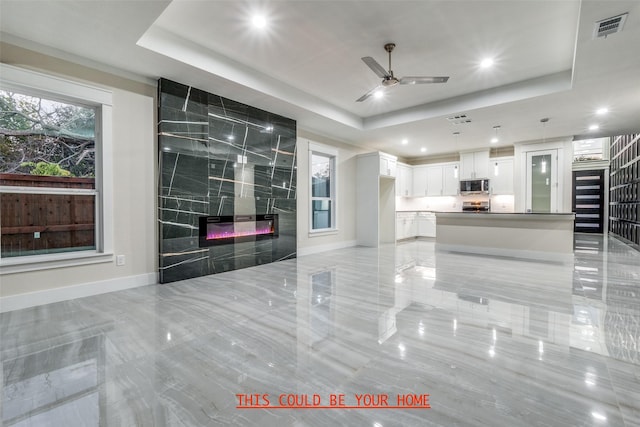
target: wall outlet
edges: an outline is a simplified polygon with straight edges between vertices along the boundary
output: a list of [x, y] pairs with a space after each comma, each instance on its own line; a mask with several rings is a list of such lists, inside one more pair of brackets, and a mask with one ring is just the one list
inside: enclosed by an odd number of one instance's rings
[[41, 237], [41, 233], [39, 232], [34, 232], [34, 239], [39, 239]]
[[117, 266], [121, 266], [125, 265], [125, 261], [126, 261], [125, 255], [117, 255], [116, 258], [116, 264]]

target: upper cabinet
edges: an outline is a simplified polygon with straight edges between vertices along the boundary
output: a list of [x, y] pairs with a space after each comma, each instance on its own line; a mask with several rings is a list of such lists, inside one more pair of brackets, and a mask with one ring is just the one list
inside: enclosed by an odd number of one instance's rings
[[396, 157], [385, 153], [379, 152], [380, 166], [380, 176], [396, 177], [397, 161]]
[[443, 181], [442, 166], [437, 165], [427, 166], [427, 196], [442, 196], [442, 191]]
[[397, 163], [396, 172], [396, 196], [401, 197], [408, 197], [413, 196], [413, 174], [412, 167], [408, 165], [400, 163]]
[[513, 157], [502, 157], [500, 158], [493, 158], [490, 162], [490, 181], [491, 193], [495, 195], [514, 194], [514, 161]]
[[488, 178], [490, 177], [489, 170], [489, 150], [485, 151], [481, 151], [460, 153], [460, 179], [469, 179]]
[[427, 196], [427, 166], [413, 166], [413, 178], [412, 195], [415, 197], [422, 197]]
[[452, 164], [446, 164], [442, 166], [443, 172], [443, 180], [442, 195], [447, 196], [454, 196], [458, 194], [459, 190], [459, 166], [456, 162]]
[[413, 196], [417, 197], [430, 196], [446, 196], [457, 195], [458, 189], [458, 163], [451, 163], [449, 164], [443, 164], [421, 165], [413, 167]]

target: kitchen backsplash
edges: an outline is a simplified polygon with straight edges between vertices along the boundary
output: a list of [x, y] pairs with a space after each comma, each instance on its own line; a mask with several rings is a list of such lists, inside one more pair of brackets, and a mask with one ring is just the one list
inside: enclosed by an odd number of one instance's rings
[[[489, 197], [455, 196], [442, 196], [438, 197], [396, 197], [396, 211], [439, 211], [454, 212], [462, 210], [462, 202], [466, 200], [485, 200]], [[514, 195], [497, 195], [491, 197], [491, 212], [514, 212]]]

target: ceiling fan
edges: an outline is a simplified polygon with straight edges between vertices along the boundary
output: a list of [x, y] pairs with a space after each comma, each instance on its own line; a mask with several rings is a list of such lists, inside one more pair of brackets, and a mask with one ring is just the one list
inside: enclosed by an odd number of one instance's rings
[[385, 70], [373, 57], [362, 57], [363, 62], [378, 76], [383, 79], [380, 85], [365, 94], [356, 100], [356, 102], [360, 102], [364, 101], [380, 90], [400, 84], [402, 85], [409, 84], [407, 85], [433, 83], [444, 83], [448, 81], [449, 77], [447, 76], [436, 77], [432, 76], [407, 76], [399, 79], [395, 77], [391, 68], [391, 54], [395, 47], [395, 43], [388, 43], [384, 45], [384, 49], [388, 52], [389, 58], [389, 71]]

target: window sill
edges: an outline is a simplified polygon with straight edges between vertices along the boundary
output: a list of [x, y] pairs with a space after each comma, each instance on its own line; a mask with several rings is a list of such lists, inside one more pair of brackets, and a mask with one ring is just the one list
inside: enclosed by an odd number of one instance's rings
[[84, 252], [72, 252], [61, 254], [39, 255], [0, 259], [0, 275], [59, 268], [101, 263], [113, 262], [113, 253], [97, 253], [94, 251], [88, 251]]
[[316, 237], [332, 235], [337, 235], [339, 231], [336, 227], [333, 229], [314, 230], [310, 230], [308, 234], [309, 237]]

